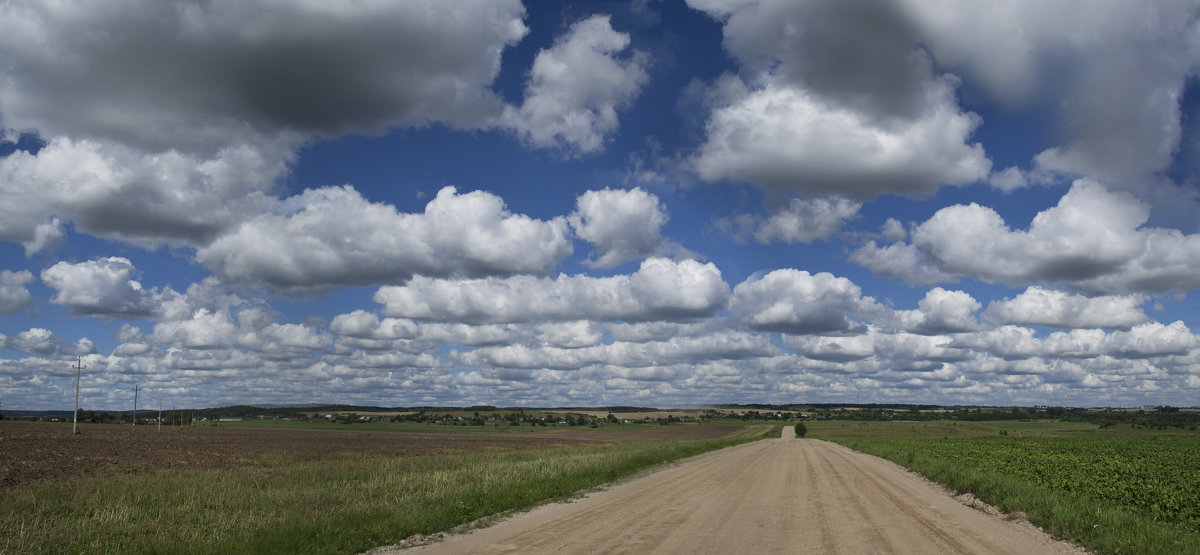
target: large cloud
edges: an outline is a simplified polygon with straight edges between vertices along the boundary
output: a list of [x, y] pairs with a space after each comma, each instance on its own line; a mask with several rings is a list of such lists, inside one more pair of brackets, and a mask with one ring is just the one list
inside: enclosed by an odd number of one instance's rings
[[287, 153], [274, 143], [253, 145], [234, 143], [207, 156], [171, 150], [151, 154], [110, 142], [55, 137], [35, 154], [19, 151], [0, 160], [0, 240], [24, 243], [27, 255], [53, 246], [64, 234], [59, 216], [74, 222], [76, 230], [148, 246], [164, 244], [203, 244], [229, 226], [271, 205], [269, 197], [262, 192], [284, 171]]
[[390, 205], [369, 202], [350, 186], [308, 190], [283, 202], [278, 213], [261, 215], [239, 226], [235, 231], [198, 250], [195, 258], [229, 279], [287, 288], [350, 284], [399, 283], [416, 274], [428, 276], [476, 276], [527, 273], [548, 274], [572, 249], [566, 219], [541, 221], [508, 212], [499, 196], [479, 191], [459, 195], [452, 186], [443, 188], [421, 214], [400, 213]]
[[775, 189], [867, 199], [883, 193], [918, 194], [930, 193], [942, 184], [964, 184], [986, 177], [991, 166], [981, 147], [966, 142], [980, 120], [958, 109], [952, 78], [935, 76], [930, 59], [916, 47], [921, 40], [903, 13], [891, 4], [849, 5], [838, 1], [796, 2], [765, 0], [727, 5], [706, 2], [692, 3], [724, 21], [725, 48], [740, 62], [747, 77], [725, 77], [713, 87], [711, 116], [706, 125], [706, 140], [692, 160], [699, 175], [709, 181], [726, 179], [749, 182]]
[[911, 242], [881, 247], [872, 242], [852, 253], [851, 260], [887, 277], [898, 277], [918, 284], [965, 276], [1012, 285], [1054, 282], [1067, 283], [1082, 290], [1100, 293], [1119, 293], [1139, 291], [1186, 291], [1200, 287], [1200, 235], [1185, 235], [1176, 230], [1143, 227], [1150, 213], [1147, 206], [1126, 194], [1111, 192], [1091, 180], [1078, 180], [1056, 206], [1038, 213], [1026, 231], [1011, 229], [995, 210], [975, 204], [945, 207], [912, 230]]
[[273, 135], [282, 131], [330, 136], [350, 132], [379, 132], [392, 125], [440, 121], [474, 127], [501, 113], [502, 105], [489, 88], [499, 72], [502, 50], [525, 36], [524, 8], [518, 0], [478, 0], [448, 3], [432, 0], [398, 3], [283, 3], [263, 1], [220, 1], [204, 3], [136, 0], [115, 4], [10, 2], [0, 12], [0, 27], [6, 28], [0, 47], [5, 69], [0, 85], [0, 110], [5, 128], [37, 131], [47, 137], [111, 138], [153, 153], [164, 143], [185, 150], [212, 153], [226, 146], [227, 137], [255, 133]]
[[629, 35], [613, 31], [608, 15], [595, 15], [576, 23], [548, 49], [542, 50], [537, 54], [527, 82], [523, 104], [519, 107], [507, 107], [500, 124], [515, 130], [525, 141], [536, 147], [557, 147], [572, 155], [589, 154], [600, 150], [619, 125], [617, 109], [631, 102], [648, 79], [646, 70], [649, 59], [639, 51], [620, 59], [615, 56], [627, 49], [630, 43]]
[[644, 260], [636, 273], [603, 278], [563, 275], [552, 279], [527, 276], [466, 280], [447, 280], [417, 277], [404, 285], [381, 287], [375, 296], [386, 315], [406, 318], [474, 323], [519, 322], [554, 320], [568, 321], [586, 319], [634, 321], [686, 319], [711, 315], [724, 306], [729, 296], [729, 288], [715, 265], [688, 260], [676, 262], [661, 257]]
[[77, 314], [138, 318], [177, 317], [190, 311], [190, 304], [186, 297], [169, 288], [144, 288], [136, 278], [139, 272], [128, 259], [120, 257], [107, 257], [80, 263], [59, 262], [42, 271], [41, 280], [57, 292], [50, 301], [67, 307]]
[[293, 159], [296, 148], [314, 136], [330, 137], [348, 133], [380, 133], [392, 127], [441, 122], [464, 128], [491, 127], [505, 108], [491, 87], [500, 70], [502, 51], [525, 36], [524, 9], [518, 0], [338, 4], [217, 1], [206, 3], [134, 0], [113, 5], [9, 3], [0, 8], [0, 60], [0, 136], [33, 132], [47, 143], [35, 153], [19, 151], [0, 160], [0, 240], [21, 242], [29, 254], [51, 248], [63, 239], [67, 220], [79, 231], [149, 246], [206, 244], [222, 232], [271, 206], [270, 193]]
[[1200, 8], [1192, 2], [1158, 2], [1151, 8], [1137, 3], [1072, 1], [1049, 4], [1033, 0], [993, 3], [948, 3], [931, 0], [909, 0], [907, 10], [939, 64], [963, 73], [980, 90], [1012, 107], [1053, 106], [1064, 145], [1050, 148], [1036, 158], [1043, 168], [1096, 177], [1117, 185], [1144, 187], [1145, 178], [1168, 168], [1179, 146], [1182, 129], [1180, 103], [1187, 81], [1196, 75], [1200, 58]]
[[661, 229], [668, 219], [665, 209], [656, 196], [639, 188], [628, 190], [613, 190], [587, 191], [576, 199], [576, 211], [570, 215], [569, 220], [577, 236], [595, 245], [599, 258], [588, 261], [591, 266], [599, 268], [611, 268], [630, 260], [645, 257], [655, 253], [662, 245]]

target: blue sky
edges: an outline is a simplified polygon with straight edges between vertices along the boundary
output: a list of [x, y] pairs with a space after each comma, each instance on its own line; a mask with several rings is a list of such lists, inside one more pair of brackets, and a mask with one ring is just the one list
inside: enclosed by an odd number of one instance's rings
[[172, 2], [131, 0], [113, 5], [10, 2], [0, 12], [0, 362], [0, 401], [5, 409], [60, 409], [73, 403], [75, 360], [83, 361], [82, 407], [127, 409], [135, 385], [163, 406], [332, 402], [380, 405], [698, 406], [715, 403], [902, 402], [958, 404], [1196, 405], [1199, 380], [1200, 209], [1196, 181], [1200, 148], [1200, 2], [942, 4], [925, 0], [860, 5], [834, 1], [711, 0], [610, 2], [424, 1], [381, 3]]

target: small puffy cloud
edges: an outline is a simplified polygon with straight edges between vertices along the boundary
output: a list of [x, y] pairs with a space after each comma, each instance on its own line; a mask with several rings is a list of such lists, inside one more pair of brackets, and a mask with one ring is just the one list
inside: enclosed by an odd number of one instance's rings
[[1126, 331], [1116, 331], [1109, 334], [1108, 349], [1110, 355], [1126, 358], [1142, 358], [1171, 355], [1185, 355], [1195, 350], [1200, 344], [1200, 339], [1180, 320], [1166, 326], [1156, 321], [1137, 325]]
[[1128, 329], [1135, 325], [1145, 323], [1148, 319], [1141, 307], [1147, 301], [1144, 295], [1135, 295], [1087, 297], [1083, 295], [1031, 286], [1016, 297], [990, 303], [985, 315], [986, 319], [1003, 324], [1038, 325], [1056, 328], [1095, 328]]
[[550, 320], [569, 321], [585, 319], [635, 321], [686, 319], [707, 316], [724, 307], [729, 297], [729, 289], [715, 265], [688, 260], [676, 262], [661, 258], [651, 258], [642, 262], [638, 271], [632, 274], [601, 278], [562, 275], [552, 279], [526, 276], [464, 280], [446, 280], [416, 277], [403, 286], [382, 286], [375, 295], [375, 301], [385, 306], [382, 311], [385, 315], [422, 320], [479, 323], [524, 322]]
[[565, 219], [542, 221], [508, 212], [499, 196], [479, 191], [459, 195], [453, 187], [444, 187], [421, 214], [400, 213], [391, 205], [368, 202], [351, 186], [311, 189], [285, 200], [277, 213], [260, 215], [196, 252], [197, 259], [229, 279], [284, 288], [403, 282], [416, 274], [427, 276], [473, 276], [524, 273], [548, 274], [572, 248]]
[[144, 288], [136, 279], [138, 271], [128, 259], [121, 257], [107, 257], [81, 263], [59, 262], [41, 272], [41, 280], [56, 291], [50, 302], [68, 307], [76, 314], [141, 318], [156, 317], [176, 312], [177, 305], [186, 305], [186, 299], [168, 287], [161, 290]]
[[1061, 282], [1094, 293], [1118, 293], [1143, 290], [1163, 292], [1192, 290], [1199, 287], [1200, 235], [1187, 235], [1172, 229], [1142, 227], [1149, 217], [1149, 208], [1126, 193], [1112, 192], [1092, 181], [1078, 179], [1056, 206], [1036, 214], [1027, 231], [1010, 229], [996, 210], [976, 204], [945, 207], [913, 229], [910, 242], [880, 247], [871, 242], [852, 253], [849, 259], [883, 276], [897, 277], [916, 283], [930, 283], [964, 276], [1012, 285], [1023, 285], [1033, 282]]
[[873, 239], [847, 256], [850, 261], [867, 268], [879, 276], [901, 279], [909, 283], [927, 285], [958, 280], [956, 275], [939, 270], [936, 265], [928, 259], [928, 255], [915, 245], [900, 241], [884, 246], [879, 246]]
[[361, 310], [356, 310], [350, 313], [335, 316], [329, 327], [330, 331], [339, 335], [365, 339], [411, 339], [417, 337], [419, 332], [417, 325], [408, 320], [392, 318], [386, 318], [381, 321], [376, 314]]
[[[65, 240], [65, 234], [62, 221], [56, 217], [49, 217], [46, 221], [35, 225], [32, 231], [32, 236], [26, 240], [21, 241], [26, 256], [30, 258], [34, 253], [55, 251]], [[24, 233], [28, 230], [20, 230], [19, 233]]]
[[379, 325], [379, 319], [376, 314], [359, 309], [352, 312], [335, 316], [329, 326], [330, 331], [340, 335], [359, 338], [375, 338]]
[[988, 179], [989, 183], [995, 188], [1005, 192], [1010, 193], [1016, 190], [1029, 186], [1029, 180], [1026, 174], [1016, 167], [1009, 167], [1001, 171], [993, 173]]
[[112, 355], [122, 357], [137, 357], [151, 354], [154, 350], [153, 346], [146, 343], [134, 342], [130, 343], [122, 343], [113, 350]]
[[32, 273], [25, 270], [17, 271], [1, 270], [0, 275], [0, 313], [11, 314], [33, 303], [32, 297], [25, 285], [33, 281], [34, 277]]
[[779, 241], [790, 243], [807, 243], [828, 237], [842, 228], [846, 220], [856, 215], [862, 204], [837, 195], [813, 198], [793, 198], [781, 209], [770, 212], [766, 217], [743, 213], [717, 220], [716, 227], [732, 235], [735, 239], [746, 240], [752, 237], [756, 242], [764, 244]]
[[556, 322], [543, 324], [538, 326], [538, 337], [548, 346], [560, 348], [577, 348], [593, 346], [600, 344], [603, 338], [603, 329], [598, 323], [585, 320], [570, 322]]
[[295, 324], [277, 324], [273, 323], [260, 330], [246, 332], [239, 334], [236, 341], [239, 346], [261, 351], [275, 356], [284, 355], [294, 356], [299, 352], [325, 349], [332, 344], [332, 339], [329, 335], [321, 333], [307, 326]]
[[901, 241], [907, 238], [907, 231], [902, 223], [898, 220], [894, 218], [887, 218], [887, 219], [881, 228], [880, 234], [886, 239], [896, 242]]
[[212, 311], [202, 309], [195, 312], [190, 319], [156, 323], [152, 335], [153, 342], [157, 344], [189, 349], [209, 349], [229, 346], [235, 342], [238, 334], [238, 327], [230, 321], [226, 311]]
[[97, 352], [95, 344], [87, 338], [81, 338], [73, 345], [64, 339], [43, 328], [32, 328], [9, 338], [0, 333], [0, 347], [14, 350], [31, 355], [38, 355], [50, 357], [87, 355]]
[[588, 191], [576, 198], [576, 211], [571, 214], [568, 219], [577, 236], [594, 245], [599, 256], [596, 260], [589, 260], [588, 265], [598, 268], [612, 268], [625, 262], [655, 254], [662, 246], [661, 228], [668, 220], [665, 208], [656, 196], [639, 188], [628, 190], [614, 190]]
[[978, 117], [957, 112], [948, 86], [940, 95], [946, 97], [922, 118], [903, 124], [882, 125], [859, 113], [831, 105], [801, 89], [772, 85], [747, 93], [715, 108], [706, 126], [706, 140], [693, 160], [697, 173], [706, 181], [730, 180], [754, 183], [776, 190], [790, 190], [819, 195], [838, 194], [865, 200], [884, 193], [917, 195], [934, 192], [941, 184], [966, 184], [986, 177], [991, 166], [981, 146], [964, 143], [979, 123]]
[[823, 272], [814, 275], [802, 270], [782, 269], [773, 271], [761, 277], [748, 279], [734, 289], [731, 309], [750, 326], [760, 330], [802, 334], [839, 334], [860, 332], [861, 325], [850, 317], [876, 310], [877, 303], [872, 299], [863, 297], [860, 288], [848, 279]]
[[788, 335], [784, 336], [783, 343], [789, 348], [810, 359], [833, 362], [847, 362], [865, 359], [875, 355], [875, 337], [872, 333], [845, 337], [838, 337], [811, 335]]
[[598, 152], [619, 126], [617, 111], [635, 98], [648, 78], [646, 70], [648, 58], [638, 51], [622, 59], [617, 56], [628, 48], [630, 41], [629, 35], [612, 30], [609, 15], [595, 15], [576, 23], [548, 49], [542, 50], [537, 54], [526, 85], [524, 101], [520, 107], [508, 107], [498, 124], [515, 130], [529, 145], [540, 148], [560, 148], [573, 156]]
[[910, 311], [898, 311], [895, 316], [901, 328], [915, 333], [932, 335], [937, 334], [957, 333], [975, 330], [980, 327], [974, 315], [983, 306], [969, 294], [963, 291], [952, 291], [937, 287], [927, 292], [918, 303], [918, 309]]
[[48, 330], [43, 328], [32, 328], [7, 339], [7, 347], [29, 354], [51, 355], [59, 351], [65, 342]]

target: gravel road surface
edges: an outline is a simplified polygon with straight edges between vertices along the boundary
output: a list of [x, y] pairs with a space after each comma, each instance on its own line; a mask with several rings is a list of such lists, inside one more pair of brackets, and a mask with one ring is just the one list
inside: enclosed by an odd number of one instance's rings
[[372, 554], [393, 553], [891, 553], [982, 553], [992, 554], [1081, 553], [1076, 547], [1052, 539], [1021, 519], [1007, 519], [963, 505], [938, 486], [890, 462], [819, 440], [794, 438], [789, 426], [781, 439], [759, 441], [698, 456], [569, 503], [547, 505], [492, 526], [438, 542], [404, 550], [384, 548]]

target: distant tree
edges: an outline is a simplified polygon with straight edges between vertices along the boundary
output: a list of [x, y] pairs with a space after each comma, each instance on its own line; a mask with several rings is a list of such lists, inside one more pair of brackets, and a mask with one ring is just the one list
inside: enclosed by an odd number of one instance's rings
[[795, 437], [804, 437], [807, 433], [807, 428], [805, 424], [801, 422], [795, 423]]

